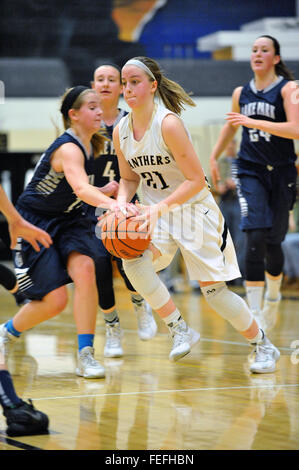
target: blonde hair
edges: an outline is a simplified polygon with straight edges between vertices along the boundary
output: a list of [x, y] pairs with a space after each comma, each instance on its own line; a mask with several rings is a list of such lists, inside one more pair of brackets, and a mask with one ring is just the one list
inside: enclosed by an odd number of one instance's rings
[[[134, 57], [133, 60], [137, 60], [141, 62], [147, 66], [154, 76], [157, 83], [157, 92], [164, 104], [166, 108], [175, 113], [179, 115], [185, 109], [184, 105], [196, 106], [195, 102], [191, 99], [188, 93], [176, 82], [169, 79], [164, 75], [156, 61], [150, 58], [141, 56], [142, 57]], [[155, 80], [147, 73], [150, 81]]]
[[[104, 149], [104, 143], [107, 138], [102, 134], [103, 130], [101, 129], [96, 133], [92, 135], [91, 141], [94, 153], [94, 157], [98, 157]], [[78, 95], [74, 102], [71, 106], [71, 109], [79, 110], [84, 103], [86, 95], [90, 93], [96, 94], [95, 90], [87, 88]], [[72, 126], [70, 117], [65, 115], [62, 113], [63, 124], [65, 130]], [[68, 88], [64, 94], [61, 99], [61, 106], [69, 93], [74, 88]]]

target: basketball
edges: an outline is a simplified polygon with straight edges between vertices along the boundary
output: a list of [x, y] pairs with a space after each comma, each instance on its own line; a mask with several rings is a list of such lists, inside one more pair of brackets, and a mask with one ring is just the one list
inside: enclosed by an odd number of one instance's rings
[[113, 213], [107, 215], [103, 222], [101, 229], [101, 238], [105, 247], [110, 254], [119, 258], [128, 259], [132, 259], [140, 256], [148, 247], [151, 240], [146, 231], [137, 232], [140, 222], [131, 220], [133, 216], [127, 216], [122, 215], [118, 217]]

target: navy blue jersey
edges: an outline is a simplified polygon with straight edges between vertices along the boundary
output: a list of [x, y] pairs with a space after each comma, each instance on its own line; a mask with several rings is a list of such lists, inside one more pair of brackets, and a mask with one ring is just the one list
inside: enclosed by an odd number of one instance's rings
[[[296, 159], [293, 140], [276, 136], [257, 129], [251, 129], [243, 126], [241, 146], [238, 154], [240, 159], [263, 165], [269, 165], [274, 167], [294, 163]], [[242, 114], [254, 119], [276, 122], [286, 122], [286, 114], [283, 105], [283, 99], [281, 95], [281, 90], [288, 81], [280, 75], [276, 81], [262, 91], [257, 91], [253, 78], [242, 90], [239, 101], [241, 115]]]
[[96, 187], [101, 187], [112, 181], [116, 181], [119, 182], [120, 176], [117, 157], [115, 151], [113, 144], [112, 137], [113, 130], [123, 116], [129, 113], [121, 109], [120, 112], [116, 120], [113, 125], [107, 126], [102, 120], [101, 127], [102, 128], [106, 129], [106, 136], [110, 139], [105, 141], [104, 146], [105, 144], [104, 150], [100, 156], [95, 159], [95, 178], [94, 183]]
[[93, 184], [94, 170], [94, 160], [93, 155], [88, 156], [84, 147], [79, 138], [75, 135], [71, 129], [69, 129], [56, 139], [44, 153], [41, 157], [35, 169], [33, 177], [17, 201], [17, 207], [39, 213], [45, 216], [56, 217], [65, 214], [74, 213], [79, 210], [83, 203], [76, 195], [67, 180], [63, 172], [57, 173], [51, 166], [50, 160], [53, 153], [56, 150], [62, 145], [66, 143], [73, 143], [77, 145], [83, 153], [85, 170], [90, 179], [90, 183]]

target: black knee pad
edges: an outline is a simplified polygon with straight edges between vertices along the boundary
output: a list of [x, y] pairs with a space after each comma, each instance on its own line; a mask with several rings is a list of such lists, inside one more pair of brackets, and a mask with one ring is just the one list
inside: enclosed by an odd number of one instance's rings
[[0, 284], [4, 286], [4, 288], [8, 290], [12, 290], [16, 285], [17, 281], [16, 277], [13, 271], [8, 268], [4, 265], [0, 264]]
[[125, 283], [128, 290], [132, 292], [135, 292], [135, 288], [132, 285], [127, 277], [123, 268], [123, 266], [122, 259], [118, 258], [116, 260], [118, 269]]
[[284, 260], [284, 256], [281, 244], [267, 244], [266, 259], [266, 270], [269, 274], [273, 276], [277, 276], [281, 274], [283, 270]]
[[264, 281], [265, 264], [266, 248], [266, 243], [267, 229], [257, 229], [253, 230], [246, 231], [247, 239], [246, 251], [245, 266], [245, 274], [246, 280], [251, 281]]
[[111, 258], [105, 257], [101, 257], [96, 260], [96, 280], [99, 298], [99, 304], [101, 309], [107, 310], [111, 308], [115, 305], [115, 300], [113, 284], [113, 272], [112, 267]]

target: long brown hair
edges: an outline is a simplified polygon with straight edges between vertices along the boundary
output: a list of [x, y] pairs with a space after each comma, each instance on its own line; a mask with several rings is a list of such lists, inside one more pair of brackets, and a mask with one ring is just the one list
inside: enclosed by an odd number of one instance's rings
[[[100, 155], [104, 148], [104, 141], [107, 140], [103, 134], [102, 135], [102, 130], [100, 130], [94, 134], [91, 139], [91, 143], [93, 148], [94, 158]], [[87, 88], [79, 94], [79, 95], [71, 106], [71, 108], [76, 110], [80, 109], [83, 104], [85, 100], [85, 96], [90, 93], [96, 94], [95, 90]], [[71, 120], [68, 115], [66, 116], [62, 113], [63, 124], [65, 130], [71, 127]], [[68, 94], [74, 88], [68, 88], [62, 97], [61, 102], [61, 106]]]
[[275, 71], [276, 75], [280, 75], [289, 80], [294, 80], [294, 76], [292, 72], [288, 69], [286, 65], [281, 58], [280, 49], [280, 45], [277, 39], [269, 35], [262, 35], [258, 37], [261, 38], [267, 38], [271, 40], [273, 44], [274, 48], [275, 54], [280, 56], [280, 61], [276, 64], [275, 65]]
[[[191, 106], [197, 106], [196, 105], [189, 95], [178, 83], [167, 78], [161, 70], [157, 62], [151, 58], [140, 56], [142, 57], [134, 57], [134, 60], [137, 60], [145, 64], [150, 70], [153, 74], [157, 82], [157, 92], [164, 104], [166, 108], [175, 113], [180, 115], [184, 109], [184, 104]], [[149, 80], [154, 81], [152, 77], [148, 73]]]

